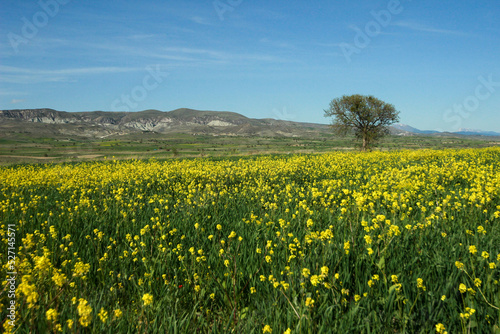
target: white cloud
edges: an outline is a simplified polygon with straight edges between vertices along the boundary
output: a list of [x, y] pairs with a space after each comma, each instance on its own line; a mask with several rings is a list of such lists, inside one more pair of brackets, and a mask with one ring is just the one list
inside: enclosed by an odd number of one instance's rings
[[160, 36], [156, 34], [135, 34], [128, 36], [129, 39], [136, 40], [144, 40], [153, 38], [157, 38]]
[[0, 82], [15, 83], [27, 84], [28, 83], [53, 82], [64, 82], [75, 81], [71, 76], [117, 73], [131, 72], [133, 71], [144, 70], [141, 68], [113, 67], [95, 67], [73, 68], [54, 70], [44, 70], [6, 66], [0, 65]]
[[0, 96], [16, 96], [23, 95], [27, 95], [29, 94], [25, 92], [13, 91], [4, 91], [0, 90]]
[[223, 52], [205, 49], [197, 48], [175, 47], [167, 47], [160, 50], [170, 52], [177, 53], [196, 54], [200, 54], [209, 56], [213, 58], [227, 58], [227, 54]]
[[260, 42], [274, 47], [280, 48], [284, 48], [293, 49], [296, 47], [292, 44], [287, 42], [280, 41], [270, 40], [267, 38], [262, 38], [258, 41]]
[[393, 24], [393, 25], [409, 29], [415, 31], [432, 33], [436, 34], [455, 35], [460, 36], [464, 36], [469, 35], [469, 34], [459, 31], [454, 30], [440, 29], [425, 25], [413, 22], [407, 21], [398, 21]]
[[195, 16], [190, 18], [191, 21], [201, 25], [213, 25], [210, 21], [202, 17], [198, 16]]

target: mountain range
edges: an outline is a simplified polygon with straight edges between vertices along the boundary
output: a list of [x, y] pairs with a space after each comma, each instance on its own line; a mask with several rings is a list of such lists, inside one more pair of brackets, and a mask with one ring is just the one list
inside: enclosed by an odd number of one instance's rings
[[306, 123], [272, 119], [253, 119], [234, 112], [203, 111], [184, 108], [166, 112], [156, 110], [146, 110], [138, 112], [106, 112], [102, 111], [82, 112], [67, 112], [50, 109], [32, 109], [0, 110], [0, 129], [5, 134], [12, 133], [23, 133], [41, 137], [60, 136], [73, 136], [91, 138], [102, 138], [110, 136], [125, 135], [144, 132], [165, 133], [184, 133], [196, 135], [254, 136], [314, 137], [320, 133], [325, 133], [329, 131], [328, 125], [322, 124]]
[[447, 134], [445, 133], [458, 135], [487, 136], [500, 136], [499, 132], [490, 131], [486, 131], [475, 129], [471, 129], [461, 128], [457, 131], [451, 132], [444, 132], [433, 130], [420, 130], [405, 124], [397, 123], [399, 124], [394, 124], [390, 127], [407, 133], [420, 134]]
[[[321, 124], [271, 119], [254, 119], [232, 112], [204, 111], [183, 108], [165, 112], [157, 110], [146, 110], [138, 112], [107, 112], [103, 111], [81, 112], [67, 112], [44, 108], [45, 109], [28, 109], [0, 110], [0, 129], [5, 136], [21, 133], [37, 137], [66, 136], [73, 136], [91, 138], [99, 138], [145, 132], [166, 133], [185, 133], [197, 135], [255, 136], [313, 137], [331, 132], [329, 125]], [[394, 135], [463, 135], [500, 136], [500, 133], [464, 129], [451, 133], [424, 130], [420, 130], [405, 124], [393, 124], [390, 130]]]
[[399, 123], [397, 124], [393, 124], [391, 127], [398, 130], [409, 133], [422, 134], [451, 134], [467, 136], [500, 136], [500, 132], [491, 131], [487, 131], [472, 129], [467, 129], [461, 128], [457, 131], [451, 132], [445, 132], [433, 130], [420, 130], [411, 126], [404, 124]]

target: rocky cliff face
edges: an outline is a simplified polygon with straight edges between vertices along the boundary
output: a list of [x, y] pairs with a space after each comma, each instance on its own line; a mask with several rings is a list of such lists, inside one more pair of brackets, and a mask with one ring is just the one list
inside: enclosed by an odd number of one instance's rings
[[89, 124], [103, 126], [118, 126], [145, 131], [155, 131], [161, 129], [170, 128], [175, 125], [205, 125], [218, 127], [223, 126], [232, 126], [236, 125], [226, 120], [222, 117], [215, 115], [200, 117], [193, 116], [189, 117], [171, 117], [168, 112], [157, 112], [149, 117], [148, 112], [124, 113], [100, 112], [91, 112], [71, 113], [58, 111], [50, 109], [20, 109], [18, 110], [0, 110], [0, 120], [12, 120], [51, 124], [66, 124], [70, 123], [81, 124]]
[[138, 112], [104, 112], [100, 111], [71, 113], [47, 109], [19, 109], [17, 110], [0, 110], [0, 127], [12, 129], [17, 127], [26, 129], [27, 123], [34, 124], [39, 124], [38, 129], [42, 126], [46, 129], [52, 129], [54, 133], [72, 134], [79, 136], [96, 137], [145, 131], [163, 133], [180, 132], [193, 134], [236, 135], [294, 136], [309, 132], [314, 127], [314, 131], [327, 129], [327, 125], [298, 123], [268, 119], [261, 120], [257, 119], [251, 119], [237, 113], [227, 112], [200, 111], [189, 109], [179, 109], [168, 112], [163, 112], [156, 110], [149, 110]]
[[63, 113], [55, 110], [49, 109], [28, 109], [24, 110], [4, 110], [0, 111], [0, 120], [7, 120], [5, 119], [33, 122], [46, 123], [51, 124], [55, 124], [74, 123], [78, 121], [75, 117], [68, 116], [67, 113]]

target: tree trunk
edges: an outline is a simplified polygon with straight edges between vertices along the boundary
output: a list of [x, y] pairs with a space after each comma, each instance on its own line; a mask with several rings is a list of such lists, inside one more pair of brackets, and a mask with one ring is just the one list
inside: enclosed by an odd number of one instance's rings
[[362, 151], [366, 151], [367, 149], [367, 142], [366, 135], [364, 135], [363, 138], [362, 147]]

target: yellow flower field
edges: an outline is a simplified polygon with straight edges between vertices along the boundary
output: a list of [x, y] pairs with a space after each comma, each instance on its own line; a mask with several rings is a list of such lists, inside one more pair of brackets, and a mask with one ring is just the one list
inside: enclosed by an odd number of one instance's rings
[[3, 277], [0, 312], [4, 332], [22, 333], [119, 333], [123, 332], [156, 333], [223, 333], [228, 332], [251, 333], [390, 333], [500, 333], [500, 148], [468, 150], [335, 153], [320, 155], [268, 156], [231, 160], [113, 161], [52, 165], [23, 165], [0, 168], [0, 258]]

